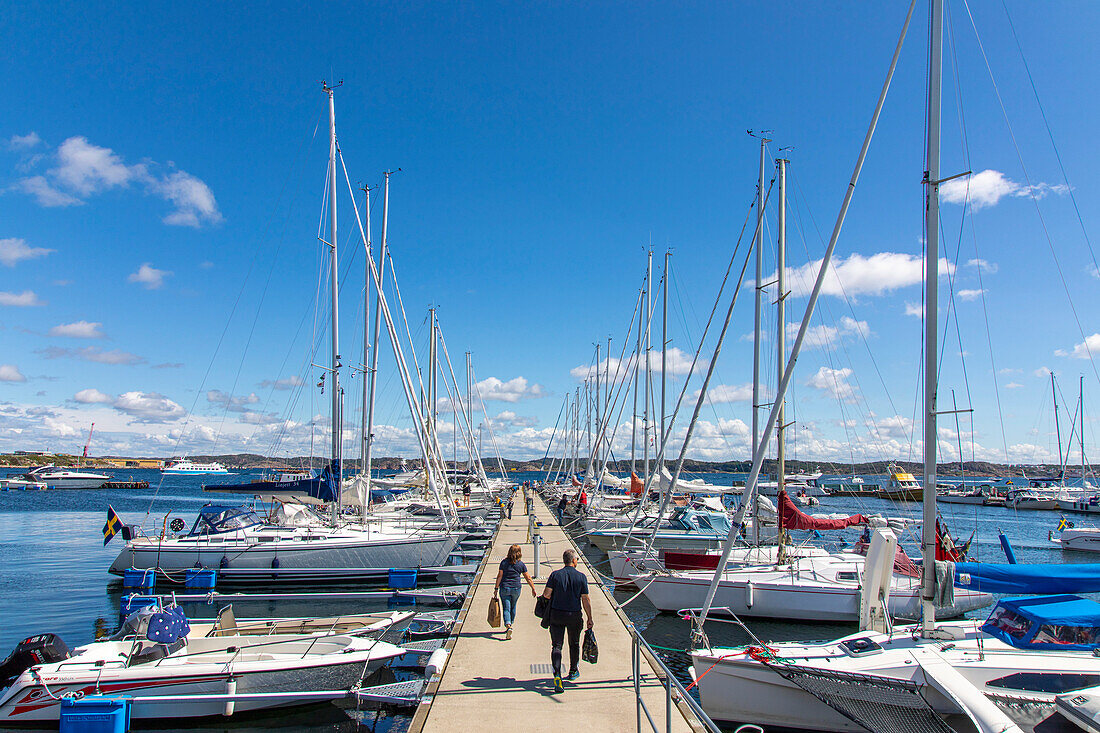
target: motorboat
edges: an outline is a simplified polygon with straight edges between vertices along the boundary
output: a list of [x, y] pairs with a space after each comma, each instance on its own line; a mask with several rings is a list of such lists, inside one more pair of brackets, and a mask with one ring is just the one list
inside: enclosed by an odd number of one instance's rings
[[44, 490], [48, 489], [48, 485], [43, 481], [26, 476], [15, 476], [0, 481], [0, 488], [5, 491], [12, 490]]
[[1053, 530], [1048, 536], [1053, 543], [1058, 545], [1064, 550], [1100, 552], [1100, 528], [1094, 527], [1075, 527], [1070, 523], [1064, 520], [1056, 534]]
[[253, 510], [243, 507], [207, 505], [201, 508], [189, 531], [155, 536], [131, 535], [110, 567], [110, 572], [121, 576], [129, 569], [155, 569], [177, 579], [191, 568], [214, 568], [220, 578], [240, 582], [288, 582], [360, 579], [370, 571], [391, 568], [434, 567], [444, 564], [458, 543], [459, 535], [449, 532], [428, 531], [420, 524], [324, 524], [318, 516], [309, 522], [297, 520], [294, 525], [266, 522]]
[[590, 543], [601, 550], [607, 551], [639, 546], [652, 542], [654, 547], [665, 549], [713, 549], [721, 546], [731, 526], [729, 515], [723, 512], [702, 511], [687, 507], [678, 507], [670, 518], [659, 525], [654, 536], [653, 526], [658, 517], [651, 517], [645, 522], [640, 522], [634, 528], [624, 527], [596, 530], [586, 533]]
[[225, 474], [229, 473], [225, 466], [217, 462], [201, 463], [186, 459], [181, 458], [173, 461], [160, 470], [163, 475], [192, 475], [215, 474]]
[[[99, 489], [111, 478], [107, 475], [85, 472], [50, 465], [36, 468], [17, 478], [34, 483], [44, 484], [51, 489]], [[11, 478], [7, 483], [11, 486]]]
[[923, 489], [920, 484], [911, 473], [901, 468], [895, 464], [891, 464], [888, 469], [889, 478], [885, 487], [880, 489], [875, 493], [875, 497], [896, 501], [921, 501], [923, 496]]
[[[168, 720], [224, 715], [315, 702], [317, 698], [293, 694], [311, 690], [348, 690], [405, 650], [385, 642], [361, 636], [280, 633], [195, 636], [182, 614], [169, 609], [155, 614], [141, 635], [126, 633], [76, 648], [70, 653], [63, 641], [51, 633], [25, 639], [3, 665], [0, 682], [6, 688], [0, 697], [0, 722], [21, 725], [57, 722], [62, 699], [69, 697], [123, 692], [132, 697], [131, 718]], [[266, 698], [247, 697], [226, 701], [225, 694], [286, 693]], [[180, 700], [185, 695], [196, 698]]]

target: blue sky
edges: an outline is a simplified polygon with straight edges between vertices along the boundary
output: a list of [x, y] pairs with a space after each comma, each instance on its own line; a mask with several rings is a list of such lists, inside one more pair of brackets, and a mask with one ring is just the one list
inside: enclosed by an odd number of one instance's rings
[[[436, 303], [452, 358], [472, 350], [477, 378], [508, 456], [541, 456], [565, 394], [572, 393], [597, 341], [612, 335], [617, 356], [652, 244], [656, 260], [673, 248], [671, 346], [691, 354], [754, 193], [758, 150], [745, 129], [773, 129], [769, 158], [790, 158], [788, 265], [798, 273], [821, 257], [905, 12], [900, 3], [859, 10], [838, 3], [609, 3], [337, 3], [250, 8], [219, 4], [21, 5], [0, 15], [7, 51], [0, 63], [6, 83], [0, 129], [0, 449], [80, 450], [90, 422], [97, 422], [92, 453], [301, 452], [327, 407], [310, 364], [321, 253], [318, 241], [328, 144], [321, 79], [345, 81], [336, 94], [338, 135], [352, 182], [379, 183], [382, 170], [402, 168], [392, 179], [390, 241], [415, 344], [423, 357], [426, 308]], [[974, 171], [964, 220], [965, 185], [943, 195], [943, 254], [952, 264], [961, 348], [952, 322], [943, 362], [941, 409], [952, 391], [975, 413], [961, 422], [966, 457], [1027, 462], [1053, 458], [1055, 442], [1046, 369], [1055, 370], [1066, 402], [1075, 402], [1078, 376], [1085, 376], [1086, 417], [1100, 414], [1100, 381], [1091, 357], [1100, 349], [1100, 284], [1089, 248], [1100, 184], [1093, 134], [1096, 6], [1078, 3], [1031, 4], [1007, 2], [1023, 56], [1000, 3], [972, 3], [971, 11], [997, 84], [991, 82], [964, 4], [951, 2], [945, 73], [943, 173]], [[926, 9], [919, 8], [837, 251], [839, 282], [822, 300], [811, 345], [800, 358], [791, 399], [794, 457], [821, 461], [918, 456], [912, 424], [921, 352], [920, 285]], [[707, 409], [691, 454], [716, 459], [747, 457], [745, 385], [751, 380], [751, 297], [743, 295], [716, 376], [716, 404]], [[362, 259], [345, 190], [340, 193], [344, 355], [361, 349]], [[381, 350], [380, 453], [415, 453], [388, 343]], [[1026, 59], [1065, 169], [1064, 178], [1021, 60]], [[944, 454], [957, 454], [953, 420], [944, 420]], [[768, 261], [774, 270], [775, 207], [768, 214]], [[795, 322], [806, 305], [797, 288], [787, 312]], [[684, 373], [672, 369], [670, 394], [678, 393]], [[617, 434], [617, 454], [629, 443], [625, 429]]]

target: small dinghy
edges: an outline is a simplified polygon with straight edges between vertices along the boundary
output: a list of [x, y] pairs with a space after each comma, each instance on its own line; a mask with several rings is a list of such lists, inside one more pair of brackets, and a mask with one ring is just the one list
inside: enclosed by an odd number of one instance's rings
[[[133, 696], [131, 715], [134, 719], [207, 717], [315, 702], [306, 692], [297, 700], [293, 693], [312, 690], [350, 690], [388, 661], [405, 653], [405, 649], [363, 636], [281, 633], [277, 627], [268, 633], [207, 636], [198, 624], [194, 630], [178, 607], [132, 616], [116, 636], [70, 650], [55, 634], [43, 634], [25, 639], [0, 667], [0, 725], [58, 721], [62, 698], [101, 694]], [[225, 695], [250, 695], [254, 693], [281, 693], [270, 697], [249, 697], [227, 702]], [[140, 635], [133, 632], [141, 626], [145, 627]]]

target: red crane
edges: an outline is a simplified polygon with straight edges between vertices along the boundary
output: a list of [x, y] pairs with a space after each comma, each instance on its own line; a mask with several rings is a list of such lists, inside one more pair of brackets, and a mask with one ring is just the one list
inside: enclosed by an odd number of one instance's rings
[[88, 456], [88, 451], [90, 443], [94, 429], [94, 421], [91, 425], [86, 443], [84, 447], [83, 456], [83, 462], [87, 462]]

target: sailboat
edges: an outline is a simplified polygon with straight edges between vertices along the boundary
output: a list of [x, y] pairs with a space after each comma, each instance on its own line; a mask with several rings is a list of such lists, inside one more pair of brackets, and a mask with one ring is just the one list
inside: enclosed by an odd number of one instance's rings
[[[712, 718], [815, 731], [971, 731], [1013, 733], [1032, 729], [1052, 712], [1057, 695], [1089, 701], [1088, 689], [1100, 683], [1100, 665], [1095, 652], [1100, 646], [1100, 604], [1071, 595], [1001, 600], [984, 624], [977, 621], [936, 622], [936, 601], [951, 590], [949, 566], [936, 564], [937, 339], [939, 200], [939, 114], [943, 24], [943, 0], [931, 0], [926, 174], [925, 179], [926, 289], [924, 455], [921, 620], [914, 626], [894, 626], [886, 610], [892, 590], [884, 580], [897, 540], [890, 531], [875, 531], [861, 601], [860, 631], [830, 642], [757, 644], [736, 648], [714, 647], [702, 629], [713, 600], [717, 576], [696, 624], [692, 662], [703, 705]], [[848, 192], [854, 189], [913, 11], [912, 3]], [[1023, 584], [1039, 570], [1050, 577], [1069, 567], [990, 565], [1005, 581]], [[821, 270], [829, 262], [839, 230], [835, 230]], [[811, 311], [820, 287], [816, 287], [808, 307]]]
[[330, 231], [329, 254], [331, 309], [331, 362], [325, 373], [331, 396], [331, 457], [319, 475], [218, 488], [242, 491], [265, 498], [320, 504], [332, 510], [329, 519], [304, 509], [293, 510], [296, 521], [267, 521], [251, 510], [238, 507], [207, 505], [201, 509], [190, 530], [183, 533], [184, 525], [170, 535], [166, 529], [157, 536], [136, 535], [130, 527], [123, 533], [127, 543], [110, 567], [110, 572], [121, 576], [129, 569], [156, 569], [171, 580], [180, 580], [189, 568], [216, 568], [220, 577], [245, 582], [289, 582], [358, 579], [386, 573], [388, 569], [444, 565], [460, 539], [447, 524], [443, 531], [428, 530], [421, 522], [353, 523], [342, 517], [342, 390], [340, 386], [336, 194], [337, 188], [337, 145], [333, 88], [325, 84], [329, 110], [328, 202]]

